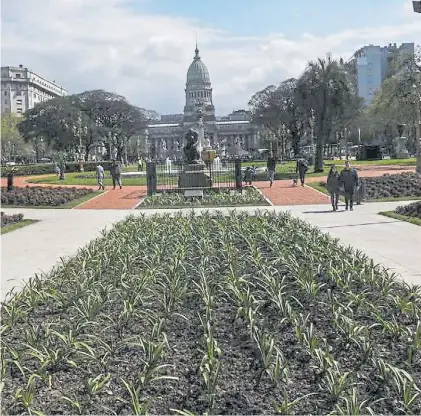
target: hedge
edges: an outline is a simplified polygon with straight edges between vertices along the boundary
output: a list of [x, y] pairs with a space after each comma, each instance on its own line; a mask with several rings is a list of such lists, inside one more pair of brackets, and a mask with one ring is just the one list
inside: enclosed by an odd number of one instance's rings
[[[16, 169], [15, 176], [28, 176], [48, 174], [53, 174], [55, 165], [51, 163], [46, 164], [21, 165], [5, 166], [1, 166], [1, 176], [6, 177], [9, 171], [12, 167]], [[75, 172], [79, 172], [79, 162], [70, 162], [66, 164], [66, 173]], [[97, 163], [95, 162], [84, 162], [84, 171], [95, 171]], [[101, 163], [104, 169], [109, 169], [111, 165], [111, 161], [102, 161]]]

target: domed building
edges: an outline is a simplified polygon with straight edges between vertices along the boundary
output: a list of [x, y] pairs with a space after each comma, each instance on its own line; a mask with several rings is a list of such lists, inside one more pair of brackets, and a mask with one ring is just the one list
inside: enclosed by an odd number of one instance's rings
[[198, 113], [200, 109], [203, 117], [205, 133], [213, 148], [221, 150], [225, 149], [228, 156], [238, 149], [238, 143], [245, 151], [252, 152], [261, 147], [259, 132], [260, 128], [250, 123], [250, 112], [243, 110], [236, 111], [226, 117], [216, 118], [215, 113], [215, 108], [213, 103], [212, 86], [208, 69], [200, 57], [199, 50], [196, 44], [194, 58], [187, 71], [185, 90], [185, 104], [183, 114], [162, 115], [159, 123], [150, 125], [145, 133], [148, 145], [148, 154], [153, 157], [163, 158], [170, 157], [182, 157], [182, 150], [185, 135], [190, 128], [195, 128], [198, 120]]

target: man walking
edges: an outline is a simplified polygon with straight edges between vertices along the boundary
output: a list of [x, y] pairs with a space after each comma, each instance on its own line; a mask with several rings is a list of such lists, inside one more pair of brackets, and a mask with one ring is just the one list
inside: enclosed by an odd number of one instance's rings
[[344, 189], [344, 196], [345, 200], [346, 210], [350, 209], [352, 212], [353, 208], [353, 201], [355, 188], [358, 183], [358, 175], [356, 169], [351, 168], [349, 161], [346, 161], [344, 170], [340, 173], [340, 182]]
[[120, 162], [116, 161], [113, 161], [110, 171], [112, 179], [113, 186], [113, 190], [115, 190], [116, 186], [116, 184], [118, 184], [120, 189], [122, 189], [121, 172], [121, 167]]
[[103, 182], [105, 174], [103, 166], [99, 163], [98, 163], [96, 167], [96, 170], [97, 182], [99, 186], [99, 190], [105, 190], [105, 185], [104, 187]]
[[276, 166], [276, 159], [273, 154], [271, 151], [267, 161], [267, 166], [268, 178], [270, 182], [270, 187], [272, 187], [275, 178]]
[[304, 186], [305, 179], [305, 175], [308, 169], [308, 164], [304, 157], [300, 157], [297, 161], [296, 168], [296, 175], [298, 172], [301, 183], [301, 186]]

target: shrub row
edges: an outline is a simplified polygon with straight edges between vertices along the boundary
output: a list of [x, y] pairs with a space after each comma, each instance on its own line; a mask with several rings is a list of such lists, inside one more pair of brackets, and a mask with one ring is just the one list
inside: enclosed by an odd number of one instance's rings
[[[37, 175], [50, 174], [54, 173], [54, 163], [50, 163], [46, 164], [20, 165], [12, 166], [16, 169], [15, 176], [26, 176]], [[79, 172], [79, 163], [74, 162], [70, 162], [66, 164], [66, 172]], [[96, 166], [96, 162], [85, 162], [84, 165], [84, 171], [95, 171]], [[6, 177], [10, 170], [11, 166], [1, 166], [1, 176]], [[111, 165], [111, 161], [102, 161], [101, 163], [104, 169], [109, 169]]]
[[5, 212], [1, 212], [1, 227], [5, 227], [6, 226], [11, 225], [20, 221], [23, 219], [23, 214], [20, 213], [16, 214], [9, 215], [4, 213]]
[[29, 206], [59, 206], [84, 196], [93, 192], [92, 190], [87, 188], [65, 187], [26, 187], [24, 188], [16, 188], [11, 191], [7, 191], [6, 188], [2, 188], [1, 199], [2, 205]]

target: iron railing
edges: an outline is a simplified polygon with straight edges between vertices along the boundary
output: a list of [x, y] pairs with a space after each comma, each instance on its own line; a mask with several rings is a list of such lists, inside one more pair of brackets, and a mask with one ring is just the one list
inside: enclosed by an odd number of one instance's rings
[[[147, 181], [148, 195], [152, 195], [157, 192], [183, 192], [189, 189], [210, 189], [214, 188], [235, 189], [241, 190], [242, 186], [241, 167], [241, 160], [233, 160], [231, 161], [221, 161], [217, 163], [206, 163], [203, 169], [198, 169], [193, 165], [189, 165], [183, 162], [147, 162]], [[203, 179], [196, 182], [194, 180], [190, 182], [182, 179], [189, 175], [195, 176], [196, 174], [200, 175]]]

